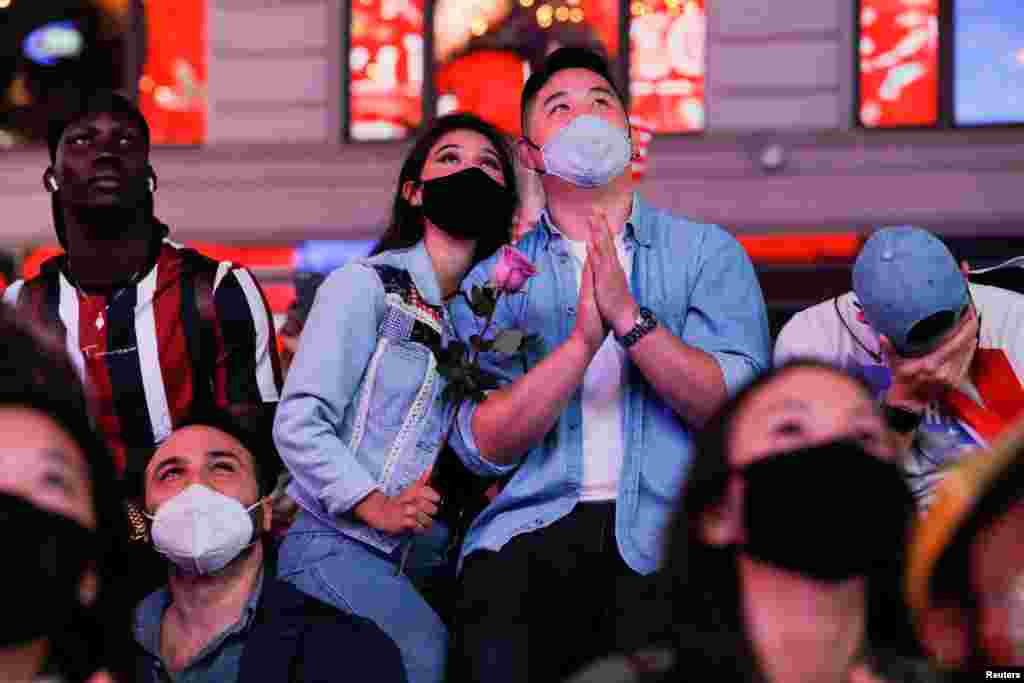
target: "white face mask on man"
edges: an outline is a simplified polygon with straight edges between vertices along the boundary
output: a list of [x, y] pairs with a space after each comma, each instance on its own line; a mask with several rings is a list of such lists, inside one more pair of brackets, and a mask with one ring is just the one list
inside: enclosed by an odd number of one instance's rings
[[586, 114], [578, 116], [553, 136], [546, 144], [539, 148], [544, 162], [545, 172], [585, 189], [605, 186], [625, 171], [630, 162], [632, 154], [630, 139], [626, 132], [597, 116]]
[[203, 575], [218, 572], [254, 543], [254, 523], [249, 513], [261, 504], [262, 499], [246, 509], [238, 500], [220, 493], [202, 484], [192, 484], [162, 505], [153, 516], [146, 515], [153, 520], [151, 533], [155, 549], [180, 568], [188, 572]]

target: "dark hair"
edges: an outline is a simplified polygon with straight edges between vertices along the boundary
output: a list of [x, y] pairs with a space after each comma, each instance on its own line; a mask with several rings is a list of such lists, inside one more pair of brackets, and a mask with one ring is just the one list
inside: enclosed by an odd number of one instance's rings
[[[465, 113], [454, 113], [439, 118], [418, 139], [402, 165], [395, 194], [390, 225], [372, 250], [371, 256], [389, 250], [411, 247], [422, 239], [425, 231], [424, 221], [421, 209], [408, 202], [403, 195], [403, 187], [410, 181], [418, 183], [431, 148], [447, 133], [458, 130], [469, 130], [483, 135], [494, 147], [501, 165], [506, 187], [513, 197], [514, 205], [518, 206], [519, 200], [517, 181], [512, 153], [507, 140], [494, 126], [473, 114]], [[502, 245], [510, 243], [512, 234], [512, 224], [500, 233], [486, 235], [477, 241], [472, 266], [489, 257]]]
[[258, 433], [244, 425], [228, 411], [214, 406], [204, 406], [195, 410], [175, 428], [175, 432], [188, 427], [207, 427], [221, 432], [235, 439], [251, 454], [252, 458], [259, 497], [267, 496], [273, 489], [282, 468], [280, 457], [271, 439], [264, 437], [265, 429]]
[[[702, 523], [706, 512], [723, 501], [730, 480], [729, 441], [736, 418], [756, 392], [794, 370], [817, 369], [841, 376], [861, 386], [867, 396], [871, 393], [864, 382], [832, 366], [811, 360], [796, 360], [763, 375], [748, 385], [723, 405], [696, 436], [694, 459], [689, 469], [678, 507], [670, 526], [668, 552], [663, 582], [671, 607], [672, 633], [668, 635], [677, 653], [677, 670], [693, 680], [703, 679], [695, 671], [714, 672], [716, 678], [754, 683], [768, 680], [759, 668], [742, 614], [742, 592], [735, 549], [711, 546], [704, 541]], [[901, 576], [903, 563], [900, 557], [890, 573], [868, 579], [867, 636], [872, 652], [883, 652], [916, 657], [922, 651], [913, 630], [902, 589]]]
[[[104, 113], [125, 117], [137, 125], [142, 133], [148, 151], [151, 138], [149, 125], [141, 111], [131, 99], [113, 90], [107, 89], [85, 90], [74, 88], [65, 88], [56, 99], [59, 103], [56, 113], [52, 115], [48, 123], [47, 140], [51, 166], [56, 162], [57, 152], [66, 129], [87, 116]], [[162, 240], [169, 232], [169, 228], [155, 217], [152, 192], [147, 192], [143, 200], [142, 211], [154, 228], [155, 235]], [[60, 205], [59, 191], [52, 194], [51, 200], [55, 231], [60, 245], [66, 249], [66, 230]], [[150, 173], [156, 178], [151, 168]]]
[[90, 421], [88, 396], [69, 359], [53, 337], [17, 319], [14, 308], [0, 304], [0, 338], [4, 338], [4, 353], [0, 358], [0, 406], [28, 408], [47, 416], [73, 440], [85, 456], [91, 484], [94, 512], [97, 520], [95, 558], [100, 587], [96, 603], [92, 606], [79, 608], [73, 618], [72, 626], [54, 637], [53, 656], [58, 659], [63, 673], [72, 680], [81, 680], [100, 668], [108, 669], [120, 680], [130, 680], [130, 629], [132, 604], [122, 586], [128, 568], [120, 566], [128, 528], [113, 459]]
[[583, 69], [591, 71], [606, 80], [620, 102], [625, 108], [625, 99], [620, 88], [612, 76], [608, 63], [602, 56], [591, 50], [580, 47], [563, 47], [552, 52], [544, 62], [542, 68], [531, 74], [524, 86], [521, 99], [521, 126], [525, 137], [527, 133], [527, 121], [529, 108], [537, 94], [556, 73], [568, 69]]
[[143, 134], [147, 148], [150, 143], [150, 128], [142, 112], [131, 99], [113, 90], [107, 89], [85, 90], [67, 88], [59, 99], [62, 107], [52, 115], [48, 123], [47, 140], [51, 162], [56, 161], [56, 154], [65, 129], [89, 115], [104, 113], [126, 117], [138, 126]]

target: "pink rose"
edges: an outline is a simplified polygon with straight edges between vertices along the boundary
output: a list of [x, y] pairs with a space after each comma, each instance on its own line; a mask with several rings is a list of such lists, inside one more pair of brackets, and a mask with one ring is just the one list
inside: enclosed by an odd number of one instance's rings
[[500, 254], [492, 275], [492, 282], [499, 291], [507, 293], [514, 293], [519, 291], [528, 279], [536, 275], [537, 271], [527, 257], [515, 248], [506, 245], [501, 247]]

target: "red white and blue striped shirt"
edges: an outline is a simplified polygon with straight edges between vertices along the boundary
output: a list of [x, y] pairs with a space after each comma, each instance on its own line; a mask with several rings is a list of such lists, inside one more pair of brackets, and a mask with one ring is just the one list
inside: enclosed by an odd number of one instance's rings
[[63, 255], [45, 262], [38, 277], [11, 283], [2, 298], [21, 313], [58, 332], [65, 340], [67, 351], [90, 390], [95, 412], [94, 421], [113, 451], [119, 471], [140, 469], [145, 463], [132, 461], [134, 452], [147, 453], [202, 404], [213, 404], [245, 419], [270, 420], [281, 389], [282, 379], [271, 312], [259, 284], [247, 269], [228, 262], [215, 261], [165, 239], [152, 269], [127, 287], [104, 294], [85, 294], [68, 278]]

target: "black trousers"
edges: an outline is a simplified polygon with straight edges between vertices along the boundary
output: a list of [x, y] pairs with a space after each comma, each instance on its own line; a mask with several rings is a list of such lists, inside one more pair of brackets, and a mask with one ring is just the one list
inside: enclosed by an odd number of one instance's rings
[[660, 598], [657, 575], [643, 576], [630, 569], [621, 558], [614, 537], [614, 503], [580, 503], [569, 515], [546, 528], [516, 536], [498, 552], [476, 551], [465, 560], [456, 607], [456, 638], [452, 679], [491, 683], [553, 683], [564, 679], [593, 660], [617, 652], [631, 652], [651, 644], [665, 629], [667, 610]]

